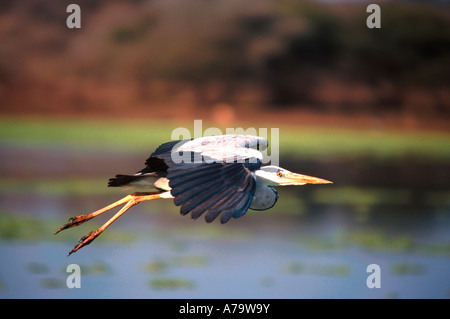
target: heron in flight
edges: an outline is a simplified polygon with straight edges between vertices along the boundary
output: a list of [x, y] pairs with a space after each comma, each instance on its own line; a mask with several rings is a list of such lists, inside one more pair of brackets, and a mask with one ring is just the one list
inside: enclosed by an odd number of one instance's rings
[[126, 187], [140, 191], [131, 194], [105, 207], [90, 214], [85, 214], [70, 218], [67, 224], [58, 229], [56, 233], [83, 223], [118, 206], [125, 204], [114, 216], [98, 229], [89, 233], [80, 239], [79, 243], [70, 251], [69, 255], [92, 242], [96, 238], [109, 226], [130, 208], [140, 202], [163, 198], [173, 198], [175, 206], [180, 206], [180, 214], [185, 215], [190, 214], [195, 219], [203, 214], [207, 223], [214, 221], [220, 214], [220, 222], [225, 223], [232, 218], [238, 218], [244, 215], [248, 209], [257, 210], [265, 210], [274, 206], [280, 196], [273, 186], [316, 184], [327, 184], [332, 182], [315, 177], [294, 173], [276, 166], [262, 166], [263, 154], [260, 152], [267, 148], [269, 142], [265, 138], [248, 135], [221, 135], [167, 142], [159, 146], [146, 161], [145, 168], [132, 175], [117, 175], [109, 180], [108, 187]]

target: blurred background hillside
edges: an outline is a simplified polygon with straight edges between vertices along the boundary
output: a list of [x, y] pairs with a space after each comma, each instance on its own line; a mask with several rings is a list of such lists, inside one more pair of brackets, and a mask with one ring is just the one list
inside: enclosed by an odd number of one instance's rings
[[188, 1], [107, 1], [103, 0], [77, 1], [81, 8], [82, 28], [70, 30], [66, 26], [66, 8], [70, 1], [33, 0], [0, 2], [0, 86], [1, 114], [40, 114], [115, 115], [158, 118], [210, 116], [235, 118], [237, 113], [260, 113], [275, 111], [286, 114], [301, 112], [350, 116], [355, 114], [380, 117], [391, 116], [406, 119], [403, 124], [434, 120], [433, 128], [445, 128], [450, 118], [450, 6], [447, 1], [381, 1], [381, 29], [366, 28], [368, 2], [266, 0]]

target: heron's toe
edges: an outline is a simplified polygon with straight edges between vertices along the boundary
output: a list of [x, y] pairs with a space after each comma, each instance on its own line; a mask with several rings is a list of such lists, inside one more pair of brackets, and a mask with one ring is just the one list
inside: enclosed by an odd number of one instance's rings
[[92, 218], [93, 218], [93, 216], [87, 215], [78, 215], [80, 216], [71, 217], [68, 221], [68, 223], [64, 225], [55, 232], [55, 234], [56, 234], [63, 230], [73, 227], [77, 226], [87, 221]]
[[95, 230], [97, 231], [93, 231], [82, 237], [77, 245], [70, 251], [68, 255], [70, 255], [78, 250], [83, 247], [90, 244], [96, 238], [103, 232], [99, 230]]

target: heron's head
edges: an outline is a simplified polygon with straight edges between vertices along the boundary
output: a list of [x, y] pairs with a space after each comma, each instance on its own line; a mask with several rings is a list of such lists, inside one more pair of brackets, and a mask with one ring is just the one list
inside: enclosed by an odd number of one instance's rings
[[266, 166], [259, 168], [261, 169], [255, 172], [256, 176], [264, 180], [267, 185], [272, 186], [283, 186], [294, 185], [317, 184], [329, 184], [333, 182], [326, 180], [310, 176], [294, 173], [280, 167], [274, 166]]

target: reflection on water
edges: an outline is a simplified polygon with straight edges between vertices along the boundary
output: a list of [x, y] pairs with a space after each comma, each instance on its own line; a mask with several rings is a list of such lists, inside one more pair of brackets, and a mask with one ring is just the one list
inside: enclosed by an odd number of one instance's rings
[[[116, 222], [92, 244], [69, 257], [67, 253], [81, 236], [94, 229], [107, 219], [102, 217], [54, 236], [53, 232], [71, 216], [95, 210], [117, 199], [124, 194], [105, 187], [105, 180], [125, 167], [136, 168], [142, 163], [139, 156], [98, 152], [84, 153], [82, 157], [75, 151], [44, 152], [35, 148], [10, 148], [1, 150], [2, 162], [0, 233], [0, 298], [311, 298], [450, 298], [450, 221], [449, 188], [440, 174], [448, 173], [448, 166], [441, 163], [428, 167], [420, 162], [420, 171], [407, 174], [398, 161], [398, 173], [393, 162], [372, 165], [378, 169], [369, 176], [369, 169], [363, 165], [345, 164], [343, 159], [321, 163], [289, 163], [284, 165], [294, 170], [338, 181], [331, 187], [310, 187], [280, 190], [280, 201], [273, 209], [263, 212], [250, 212], [242, 218], [223, 225], [182, 217], [169, 201], [145, 203], [135, 207]], [[81, 266], [81, 288], [66, 288], [67, 266], [74, 263]], [[378, 264], [381, 269], [381, 288], [369, 289], [366, 284], [369, 264]], [[421, 183], [420, 178], [434, 171], [433, 177]]]

